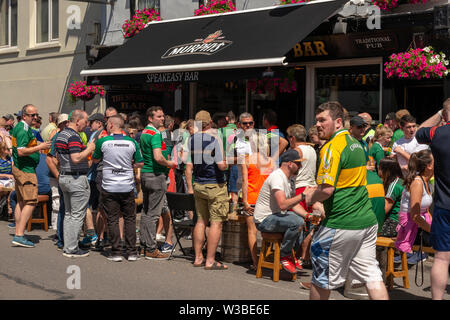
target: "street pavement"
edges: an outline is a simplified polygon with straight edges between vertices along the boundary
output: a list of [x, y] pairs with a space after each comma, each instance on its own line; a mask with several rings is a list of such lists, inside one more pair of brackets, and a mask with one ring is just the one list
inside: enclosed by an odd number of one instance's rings
[[[308, 300], [309, 292], [299, 287], [299, 281], [311, 281], [311, 270], [307, 269], [298, 273], [297, 281], [290, 281], [290, 275], [281, 270], [279, 282], [272, 282], [270, 270], [264, 270], [263, 278], [257, 279], [254, 272], [248, 270], [248, 265], [243, 265], [228, 263], [229, 271], [207, 271], [202, 268], [193, 268], [191, 258], [181, 257], [177, 247], [174, 259], [162, 261], [147, 260], [143, 259], [135, 262], [111, 262], [100, 252], [91, 251], [88, 257], [74, 259], [65, 257], [57, 250], [51, 237], [55, 233], [52, 229], [47, 232], [36, 228], [26, 234], [29, 239], [36, 243], [35, 249], [12, 246], [13, 229], [8, 228], [8, 222], [0, 220], [0, 300], [11, 299], [32, 300], [36, 299], [49, 300], [91, 300], [95, 299], [120, 300], [279, 300]], [[430, 272], [433, 258], [424, 263], [424, 274], [423, 285], [419, 288], [415, 283], [415, 266], [409, 269], [410, 289], [403, 289], [401, 278], [395, 279], [394, 289], [389, 292], [391, 300], [427, 300], [431, 299], [430, 284]], [[348, 300], [340, 289], [332, 291], [330, 300]], [[447, 286], [447, 293], [444, 298], [449, 300], [450, 286]], [[190, 241], [183, 240], [184, 246], [190, 247]]]

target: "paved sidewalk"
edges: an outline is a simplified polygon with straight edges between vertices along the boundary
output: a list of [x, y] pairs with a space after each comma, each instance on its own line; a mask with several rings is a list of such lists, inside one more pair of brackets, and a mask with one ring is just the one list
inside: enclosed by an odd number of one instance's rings
[[[102, 299], [139, 300], [143, 299], [198, 300], [308, 300], [309, 292], [299, 288], [298, 281], [311, 281], [311, 270], [299, 272], [297, 281], [290, 281], [290, 275], [283, 271], [280, 275], [280, 282], [271, 281], [269, 269], [265, 271], [262, 279], [256, 279], [255, 272], [249, 271], [246, 265], [228, 264], [230, 269], [226, 271], [210, 271], [192, 267], [191, 260], [181, 257], [176, 257], [168, 261], [140, 260], [136, 262], [125, 261], [118, 263], [110, 262], [99, 252], [91, 251], [89, 257], [73, 259], [62, 256], [62, 252], [57, 250], [50, 236], [54, 234], [53, 230], [46, 231], [35, 229], [26, 235], [37, 245], [31, 249], [15, 247], [11, 244], [13, 231], [7, 227], [8, 222], [0, 220], [0, 253], [2, 260], [0, 267], [0, 299]], [[394, 289], [390, 294], [391, 299], [396, 300], [430, 299], [430, 272], [432, 263], [428, 261], [424, 264], [424, 283], [422, 287], [417, 287], [414, 282], [415, 267], [410, 268], [410, 289], [401, 288], [401, 279], [396, 279]], [[76, 283], [70, 270], [79, 270], [80, 278], [80, 289], [69, 289], [68, 284], [73, 287]], [[343, 296], [343, 290], [332, 291], [331, 300], [349, 300]], [[190, 247], [190, 241], [184, 240], [185, 246]], [[449, 300], [450, 296], [446, 294], [445, 298]], [[176, 255], [181, 254], [177, 249]]]

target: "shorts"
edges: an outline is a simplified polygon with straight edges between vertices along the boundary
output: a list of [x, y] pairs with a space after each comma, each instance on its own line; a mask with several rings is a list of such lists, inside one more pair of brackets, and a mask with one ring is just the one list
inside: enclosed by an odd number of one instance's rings
[[[300, 201], [299, 203], [308, 213], [312, 213], [313, 211], [312, 206], [307, 206], [306, 204], [306, 200], [302, 200], [304, 201]], [[305, 191], [306, 187], [300, 187], [296, 189], [296, 195], [302, 194]]]
[[26, 205], [37, 205], [38, 201], [38, 184], [37, 177], [35, 173], [29, 173], [21, 171], [17, 167], [13, 166], [12, 171], [15, 181], [15, 188], [17, 196], [17, 201], [22, 202]]
[[90, 186], [90, 190], [89, 207], [93, 210], [97, 210], [99, 205], [99, 197], [100, 193], [98, 189], [97, 190], [97, 185], [96, 181], [91, 181], [89, 182]]
[[238, 193], [238, 186], [237, 188], [239, 172], [237, 165], [233, 165], [229, 167], [228, 186], [228, 192], [237, 193]]
[[443, 252], [450, 251], [450, 210], [448, 210], [435, 206], [433, 213], [433, 218], [431, 226], [430, 239], [431, 244], [434, 250]]
[[229, 200], [227, 191], [227, 187], [225, 183], [221, 184], [202, 184], [194, 183], [193, 190], [194, 188], [194, 196], [196, 209], [196, 213], [199, 219], [203, 220], [205, 222], [220, 222], [227, 221], [228, 217], [229, 205]]
[[350, 230], [334, 229], [322, 226], [314, 234], [311, 245], [311, 258], [313, 269], [312, 283], [321, 288], [329, 290], [343, 286], [348, 278], [353, 279], [353, 283], [383, 282], [382, 274], [376, 259], [376, 242], [378, 225], [376, 225], [360, 230]]

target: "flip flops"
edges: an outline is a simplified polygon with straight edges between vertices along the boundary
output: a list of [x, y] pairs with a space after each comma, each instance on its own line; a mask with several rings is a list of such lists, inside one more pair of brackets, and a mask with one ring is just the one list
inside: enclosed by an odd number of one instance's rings
[[214, 263], [214, 264], [209, 267], [204, 267], [205, 270], [228, 270], [228, 267], [226, 266], [222, 263], [220, 263], [220, 266], [217, 261], [215, 262]]
[[196, 267], [204, 267], [205, 266], [205, 262], [203, 261], [202, 263], [198, 264], [193, 263], [193, 266]]

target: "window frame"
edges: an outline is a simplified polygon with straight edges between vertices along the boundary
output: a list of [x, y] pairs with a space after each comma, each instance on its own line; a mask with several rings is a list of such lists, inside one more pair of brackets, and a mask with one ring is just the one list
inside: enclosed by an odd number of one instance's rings
[[16, 30], [17, 28], [15, 43], [16, 41], [16, 45], [12, 45], [12, 25], [11, 2], [14, 0], [6, 0], [7, 2], [7, 14], [6, 12], [8, 22], [7, 23], [7, 29], [8, 27], [7, 33], [8, 37], [8, 41], [9, 42], [4, 45], [0, 45], [0, 49], [9, 48], [15, 48], [17, 47], [18, 39], [18, 1], [16, 2], [17, 4], [17, 10], [16, 25], [17, 23]]
[[57, 38], [53, 38], [53, 2], [52, 0], [48, 0], [48, 38], [46, 41], [38, 42], [38, 19], [37, 17], [39, 13], [38, 12], [38, 1], [40, 0], [36, 0], [34, 1], [35, 5], [35, 15], [36, 13], [35, 20], [35, 45], [39, 46], [51, 43], [55, 43], [59, 41], [59, 18], [60, 20], [59, 9], [60, 5], [59, 0], [57, 0], [58, 2], [58, 22], [57, 20], [58, 28], [58, 36]]

